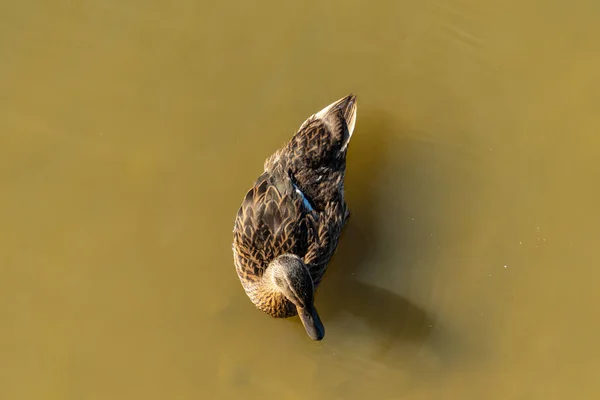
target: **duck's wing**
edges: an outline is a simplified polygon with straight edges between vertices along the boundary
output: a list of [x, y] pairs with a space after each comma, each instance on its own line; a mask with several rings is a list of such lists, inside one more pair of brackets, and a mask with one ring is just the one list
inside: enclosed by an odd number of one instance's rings
[[245, 280], [253, 282], [259, 280], [271, 260], [284, 253], [292, 253], [301, 257], [305, 255], [307, 248], [308, 222], [307, 215], [311, 212], [305, 206], [303, 197], [297, 192], [289, 175], [280, 167], [270, 171], [265, 171], [258, 179], [253, 188], [248, 191], [239, 210], [235, 221], [233, 246], [236, 268], [240, 277]]
[[321, 212], [316, 220], [309, 216], [310, 221], [314, 223], [315, 229], [308, 229], [308, 246], [304, 260], [312, 277], [315, 288], [319, 285], [325, 273], [328, 263], [335, 252], [343, 228], [346, 222], [346, 209], [344, 204], [339, 202], [331, 202], [326, 205], [325, 209]]

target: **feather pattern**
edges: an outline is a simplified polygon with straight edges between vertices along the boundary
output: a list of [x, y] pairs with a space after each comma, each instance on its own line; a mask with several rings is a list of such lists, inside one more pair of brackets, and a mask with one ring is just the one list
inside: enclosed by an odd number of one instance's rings
[[347, 147], [354, 128], [356, 113], [356, 97], [349, 94], [306, 120], [297, 132], [285, 146], [278, 150], [265, 161], [264, 171], [246, 195], [238, 211], [235, 221], [233, 240], [234, 262], [238, 276], [249, 298], [261, 310], [274, 317], [290, 317], [297, 313], [296, 307], [282, 294], [273, 290], [262, 279], [271, 261], [282, 254], [293, 254], [301, 258], [307, 267], [316, 290], [324, 276], [328, 263], [335, 252], [342, 230], [350, 215], [344, 196], [344, 183]]

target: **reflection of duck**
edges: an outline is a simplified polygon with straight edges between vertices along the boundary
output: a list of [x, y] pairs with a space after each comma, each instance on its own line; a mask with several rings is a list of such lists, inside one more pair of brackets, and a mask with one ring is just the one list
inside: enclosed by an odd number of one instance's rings
[[324, 337], [324, 329], [314, 305], [314, 294], [336, 249], [341, 232], [349, 217], [349, 212], [344, 199], [344, 182], [347, 149], [356, 121], [356, 96], [349, 95], [333, 103], [306, 120], [287, 145], [277, 151], [266, 160], [263, 173], [246, 195], [235, 219], [233, 247], [235, 266], [241, 282], [248, 296], [259, 309], [274, 317], [283, 318], [298, 314], [309, 336], [316, 341]]

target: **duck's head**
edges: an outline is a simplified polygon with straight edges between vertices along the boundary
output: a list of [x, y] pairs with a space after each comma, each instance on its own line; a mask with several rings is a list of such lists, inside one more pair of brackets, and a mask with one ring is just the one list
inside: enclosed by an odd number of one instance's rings
[[325, 333], [323, 324], [322, 324], [314, 304], [314, 286], [313, 281], [306, 266], [302, 260], [297, 256], [289, 254], [285, 254], [279, 256], [272, 261], [267, 269], [267, 277], [275, 290], [282, 294], [291, 302], [296, 306], [298, 314], [303, 324], [308, 335], [314, 340], [319, 340], [323, 339]]

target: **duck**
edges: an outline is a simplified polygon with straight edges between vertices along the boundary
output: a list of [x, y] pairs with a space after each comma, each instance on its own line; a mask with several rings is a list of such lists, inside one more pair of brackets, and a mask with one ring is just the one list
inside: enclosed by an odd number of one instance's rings
[[275, 318], [288, 318], [298, 315], [309, 337], [315, 341], [323, 340], [325, 329], [315, 306], [315, 293], [337, 248], [342, 231], [350, 218], [350, 211], [345, 200], [344, 191], [347, 150], [356, 124], [357, 108], [357, 98], [353, 93], [330, 104], [305, 120], [287, 144], [277, 150], [265, 160], [263, 172], [247, 192], [235, 218], [232, 247], [236, 272], [246, 295], [259, 310]]

